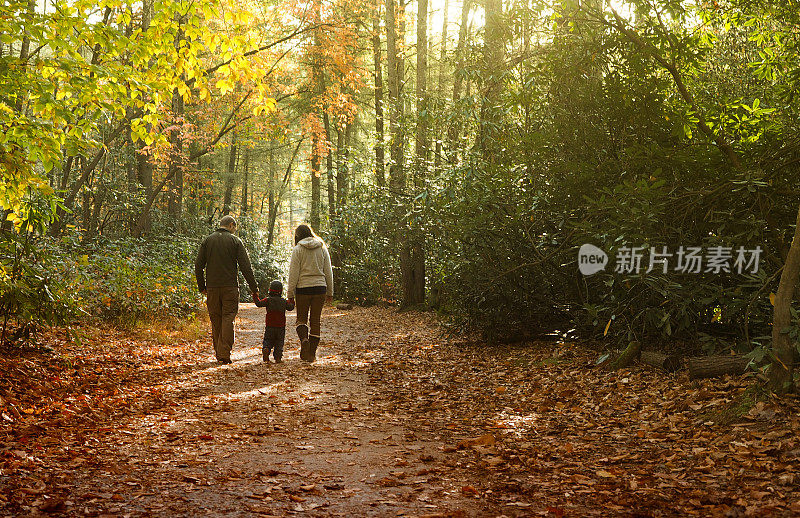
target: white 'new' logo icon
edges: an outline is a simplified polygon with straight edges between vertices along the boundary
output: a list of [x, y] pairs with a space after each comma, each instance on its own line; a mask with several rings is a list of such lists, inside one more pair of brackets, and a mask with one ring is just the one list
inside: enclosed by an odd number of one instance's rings
[[588, 276], [598, 272], [604, 269], [608, 263], [608, 256], [603, 250], [591, 244], [585, 244], [580, 247], [578, 255], [578, 263], [580, 272], [584, 275]]

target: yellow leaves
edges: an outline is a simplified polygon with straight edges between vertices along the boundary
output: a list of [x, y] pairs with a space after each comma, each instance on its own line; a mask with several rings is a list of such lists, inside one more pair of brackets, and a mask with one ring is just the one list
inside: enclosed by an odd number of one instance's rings
[[191, 96], [191, 92], [190, 88], [184, 83], [182, 82], [178, 84], [177, 88], [178, 92], [184, 100], [184, 101], [188, 102], [190, 100]]
[[231, 79], [222, 79], [217, 81], [216, 85], [222, 96], [229, 92], [233, 90], [233, 85]]
[[613, 318], [610, 318], [604, 330], [603, 336], [607, 336], [610, 326], [613, 320]]
[[775, 305], [775, 301], [776, 295], [773, 291], [769, 295], [770, 304], [773, 306]]
[[20, 225], [23, 222], [15, 212], [12, 212], [7, 215], [6, 220], [12, 222], [13, 225], [16, 226]]
[[253, 114], [256, 118], [265, 113], [273, 113], [276, 109], [276, 100], [273, 98], [264, 99], [264, 103], [258, 105], [253, 108]]

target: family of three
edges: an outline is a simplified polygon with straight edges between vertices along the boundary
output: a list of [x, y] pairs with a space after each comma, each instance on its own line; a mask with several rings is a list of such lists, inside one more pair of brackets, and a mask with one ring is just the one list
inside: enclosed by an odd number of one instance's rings
[[235, 235], [237, 227], [236, 220], [227, 214], [219, 221], [219, 228], [202, 241], [195, 264], [195, 274], [199, 291], [205, 295], [211, 325], [213, 345], [217, 360], [225, 365], [231, 363], [230, 356], [234, 340], [234, 321], [238, 311], [239, 296], [238, 271], [242, 272], [257, 306], [266, 308], [265, 330], [262, 346], [263, 361], [269, 365], [269, 354], [273, 355], [276, 363], [281, 363], [285, 338], [286, 312], [296, 308], [296, 330], [301, 344], [300, 359], [307, 362], [315, 361], [320, 338], [322, 310], [325, 302], [333, 299], [333, 279], [330, 255], [326, 244], [314, 232], [310, 226], [302, 224], [295, 229], [294, 246], [290, 262], [286, 298], [283, 298], [283, 286], [280, 280], [272, 280], [267, 297], [261, 299], [248, 255], [242, 240]]

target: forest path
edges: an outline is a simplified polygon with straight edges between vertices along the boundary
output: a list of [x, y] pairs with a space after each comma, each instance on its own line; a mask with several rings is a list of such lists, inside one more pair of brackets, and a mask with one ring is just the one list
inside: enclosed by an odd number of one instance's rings
[[397, 388], [375, 368], [377, 362], [400, 366], [411, 350], [430, 346], [439, 340], [435, 326], [417, 314], [407, 315], [384, 309], [324, 310], [322, 341], [315, 364], [300, 362], [298, 341], [293, 330], [294, 315], [288, 315], [286, 347], [283, 364], [264, 365], [261, 358], [264, 310], [242, 303], [236, 325], [237, 333], [230, 366], [217, 365], [209, 344], [201, 341], [173, 360], [173, 368], [166, 367], [161, 399], [168, 403], [160, 410], [122, 420], [97, 448], [93, 472], [85, 473], [74, 492], [88, 498], [74, 510], [81, 514], [185, 516], [203, 515], [254, 516], [291, 514], [377, 516], [431, 515], [436, 516], [499, 515], [496, 506], [476, 498], [475, 486], [483, 483], [443, 454], [443, 437], [435, 430], [422, 429], [417, 425], [426, 415], [407, 416], [393, 399]]
[[260, 348], [265, 310], [242, 304], [232, 365], [221, 366], [213, 359], [206, 321], [202, 339], [188, 330], [147, 329], [135, 332], [82, 328], [88, 338], [76, 343], [51, 335], [52, 352], [24, 353], [0, 360], [0, 516], [423, 516], [445, 518], [480, 516], [622, 516], [629, 517], [718, 516], [800, 516], [800, 398], [777, 399], [760, 390], [754, 375], [691, 382], [684, 372], [672, 375], [642, 366], [613, 372], [595, 366], [597, 354], [581, 344], [544, 342], [491, 347], [482, 342], [448, 342], [430, 314], [375, 307], [340, 311], [326, 307], [318, 360], [313, 365], [299, 361], [297, 337], [289, 330], [284, 364], [263, 365]]

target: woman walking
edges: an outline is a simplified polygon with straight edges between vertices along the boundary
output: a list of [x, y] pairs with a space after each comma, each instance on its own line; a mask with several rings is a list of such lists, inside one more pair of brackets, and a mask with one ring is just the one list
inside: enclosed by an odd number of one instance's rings
[[333, 300], [333, 280], [330, 256], [326, 244], [313, 231], [309, 225], [301, 224], [295, 230], [295, 244], [290, 262], [287, 297], [296, 303], [296, 329], [301, 342], [300, 356], [302, 361], [315, 362], [317, 348], [320, 341], [321, 313], [326, 300]]

